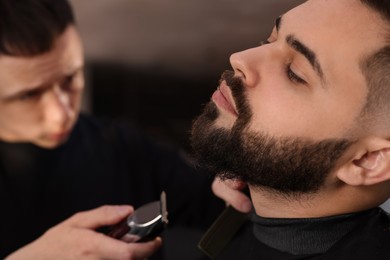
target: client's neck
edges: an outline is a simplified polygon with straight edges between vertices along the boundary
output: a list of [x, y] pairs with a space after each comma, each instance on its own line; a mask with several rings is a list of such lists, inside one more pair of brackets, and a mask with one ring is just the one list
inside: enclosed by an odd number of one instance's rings
[[362, 211], [375, 206], [370, 203], [366, 204], [362, 203], [361, 191], [355, 191], [349, 187], [340, 187], [337, 189], [324, 189], [315, 193], [305, 194], [283, 194], [270, 189], [254, 187], [250, 187], [250, 190], [253, 204], [256, 214], [262, 217], [271, 218], [315, 218], [339, 215]]

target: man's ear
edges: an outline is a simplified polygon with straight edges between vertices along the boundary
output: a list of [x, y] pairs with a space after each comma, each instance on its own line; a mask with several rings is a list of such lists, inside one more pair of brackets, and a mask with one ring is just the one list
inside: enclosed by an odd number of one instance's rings
[[390, 180], [390, 141], [385, 139], [375, 138], [370, 138], [357, 144], [352, 152], [352, 155], [348, 161], [337, 170], [337, 177], [346, 184], [354, 186], [366, 185], [366, 186], [380, 183], [385, 181]]

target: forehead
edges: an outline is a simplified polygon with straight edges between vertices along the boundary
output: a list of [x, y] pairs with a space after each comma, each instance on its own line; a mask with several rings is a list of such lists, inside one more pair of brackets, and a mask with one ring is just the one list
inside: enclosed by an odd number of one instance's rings
[[31, 87], [43, 85], [61, 76], [66, 75], [83, 66], [83, 56], [82, 45], [76, 29], [72, 26], [69, 26], [65, 31], [56, 41], [52, 50], [41, 55], [30, 57], [6, 56], [0, 56], [0, 96], [6, 95], [9, 92], [16, 92], [26, 87]]
[[[334, 32], [336, 35], [342, 33], [352, 35], [362, 38], [366, 38], [367, 34], [361, 34], [362, 30], [373, 35], [383, 31], [384, 27], [384, 22], [378, 13], [364, 4], [359, 0], [309, 0], [286, 13], [302, 19], [296, 19], [296, 24], [301, 20], [300, 26], [304, 28], [316, 27], [319, 29], [327, 29], [328, 32]], [[310, 19], [311, 23], [305, 23]]]
[[377, 13], [361, 3], [360, 0], [310, 0], [286, 13], [283, 17], [283, 27], [287, 32], [295, 35], [314, 50], [328, 73], [338, 73], [347, 69], [350, 70], [360, 71], [360, 63], [362, 59], [372, 54], [385, 45], [385, 35], [386, 33], [385, 24]]

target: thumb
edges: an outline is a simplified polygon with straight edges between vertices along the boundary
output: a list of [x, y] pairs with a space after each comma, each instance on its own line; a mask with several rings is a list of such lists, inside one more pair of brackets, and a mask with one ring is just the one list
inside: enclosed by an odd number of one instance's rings
[[240, 181], [227, 181], [221, 180], [217, 178], [214, 181], [212, 185], [212, 190], [214, 194], [218, 197], [222, 199], [228, 204], [232, 206], [239, 211], [245, 213], [249, 213], [252, 209], [252, 204], [250, 198], [240, 191], [240, 189], [244, 188], [246, 184]]
[[133, 212], [133, 208], [130, 206], [101, 206], [101, 207], [87, 211], [77, 213], [67, 220], [68, 224], [77, 227], [90, 229], [94, 229], [98, 228], [102, 226], [111, 225], [118, 223]]

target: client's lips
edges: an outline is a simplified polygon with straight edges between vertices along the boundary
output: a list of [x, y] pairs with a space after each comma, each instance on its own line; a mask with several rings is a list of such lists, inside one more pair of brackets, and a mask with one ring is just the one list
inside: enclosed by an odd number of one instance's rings
[[238, 116], [238, 113], [233, 100], [230, 88], [227, 86], [225, 81], [222, 81], [219, 88], [215, 91], [212, 97], [213, 102], [219, 107], [223, 109], [236, 116]]

